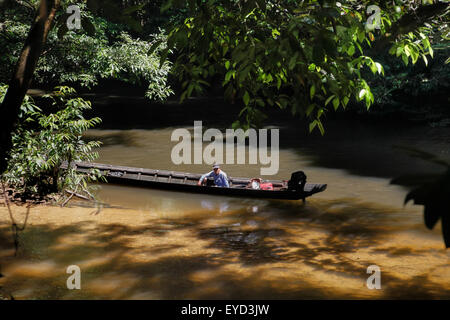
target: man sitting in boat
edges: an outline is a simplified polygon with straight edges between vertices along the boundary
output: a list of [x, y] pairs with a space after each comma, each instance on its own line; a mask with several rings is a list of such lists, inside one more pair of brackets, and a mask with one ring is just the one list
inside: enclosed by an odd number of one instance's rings
[[214, 183], [216, 186], [223, 187], [229, 187], [229, 184], [227, 176], [225, 172], [224, 172], [220, 169], [220, 165], [214, 163], [213, 167], [213, 171], [212, 171], [201, 176], [200, 181], [199, 179], [198, 184], [199, 186], [206, 182], [208, 178], [212, 178], [214, 179]]

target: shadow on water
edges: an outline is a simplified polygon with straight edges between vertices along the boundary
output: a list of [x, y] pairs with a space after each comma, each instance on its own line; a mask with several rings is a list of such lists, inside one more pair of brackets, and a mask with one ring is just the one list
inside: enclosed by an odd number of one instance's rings
[[450, 128], [433, 128], [422, 125], [416, 125], [385, 123], [377, 123], [335, 119], [326, 122], [326, 131], [323, 137], [318, 132], [308, 133], [306, 127], [300, 127], [290, 126], [284, 129], [280, 133], [283, 137], [280, 142], [280, 148], [289, 148], [295, 150], [299, 155], [308, 155], [312, 165], [325, 168], [342, 169], [354, 175], [390, 178], [413, 172], [431, 172], [440, 173], [441, 168], [411, 157], [406, 152], [399, 150], [396, 146], [406, 146], [430, 152], [443, 158], [450, 159]]
[[193, 125], [194, 121], [198, 120], [202, 120], [213, 125], [221, 127], [231, 127], [231, 124], [236, 120], [241, 109], [239, 105], [233, 105], [226, 102], [221, 98], [191, 98], [186, 100], [183, 104], [179, 104], [178, 101], [169, 101], [165, 103], [158, 103], [152, 102], [142, 97], [135, 97], [104, 95], [85, 96], [85, 98], [92, 101], [94, 106], [93, 110], [88, 112], [86, 116], [98, 116], [102, 118], [101, 129], [119, 129], [123, 130], [138, 129], [159, 129], [174, 126], [180, 127]]
[[[424, 264], [424, 252], [411, 246], [388, 242], [389, 235], [412, 228], [383, 214], [393, 209], [384, 206], [358, 203], [351, 199], [321, 202], [320, 207], [302, 206], [280, 201], [269, 202], [257, 215], [242, 209], [223, 216], [170, 218], [150, 218], [137, 227], [127, 223], [110, 223], [76, 222], [69, 226], [31, 225], [21, 235], [21, 244], [17, 260], [9, 259], [5, 266], [4, 287], [14, 295], [36, 298], [112, 298], [197, 299], [245, 299], [360, 298], [368, 295], [365, 287], [366, 268], [386, 255], [390, 259], [401, 259], [405, 257], [416, 257]], [[377, 298], [450, 298], [448, 284], [436, 282], [425, 273], [405, 278], [393, 272], [385, 272], [383, 276], [383, 289]], [[82, 268], [83, 289], [76, 292], [67, 290], [65, 268], [73, 263]], [[361, 284], [353, 290], [344, 292], [338, 288], [349, 279]], [[371, 255], [355, 258], [353, 253], [366, 249]], [[1, 227], [0, 234], [8, 233], [6, 227]], [[325, 285], [319, 281], [331, 281]]]

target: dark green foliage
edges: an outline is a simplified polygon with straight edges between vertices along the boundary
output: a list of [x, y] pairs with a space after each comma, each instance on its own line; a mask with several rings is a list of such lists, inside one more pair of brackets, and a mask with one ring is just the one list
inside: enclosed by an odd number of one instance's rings
[[88, 7], [93, 14], [104, 18], [112, 22], [125, 26], [134, 34], [139, 35], [141, 39], [150, 40], [148, 35], [158, 33], [160, 28], [179, 20], [184, 19], [187, 10], [183, 8], [166, 10], [162, 12], [161, 10], [164, 6], [166, 0], [124, 0], [120, 1], [112, 0], [87, 0]]
[[[160, 53], [166, 46], [166, 38], [159, 32], [145, 37], [151, 41], [145, 41], [134, 38], [126, 31], [130, 29], [127, 25], [114, 23], [91, 13], [83, 3], [79, 3], [82, 17], [82, 29], [69, 31], [66, 26], [67, 16], [65, 12], [67, 2], [60, 11], [56, 19], [55, 27], [50, 31], [47, 41], [33, 77], [34, 85], [52, 87], [58, 84], [77, 85], [91, 87], [98, 84], [99, 79], [116, 79], [133, 84], [148, 86], [147, 97], [156, 100], [164, 100], [173, 93], [167, 82], [171, 63], [167, 62], [159, 69]], [[30, 21], [34, 14], [33, 10], [16, 5], [0, 12], [1, 27], [0, 32], [0, 45], [4, 54], [0, 55], [0, 82], [7, 83], [10, 79], [29, 29]], [[159, 43], [151, 53], [150, 49], [154, 43]]]
[[431, 61], [429, 67], [420, 66], [414, 67], [395, 66], [403, 69], [397, 73], [385, 64], [386, 77], [373, 79], [375, 78], [368, 77], [368, 83], [372, 89], [375, 100], [374, 105], [368, 110], [360, 105], [355, 103], [349, 103], [349, 107], [345, 111], [348, 115], [353, 114], [366, 119], [394, 121], [399, 121], [412, 124], [419, 123], [433, 127], [446, 127], [450, 126], [450, 104], [448, 98], [448, 93], [450, 89], [450, 84], [449, 80], [450, 69], [450, 65], [439, 65], [435, 59]]
[[435, 39], [436, 43], [432, 45], [434, 53], [434, 58], [426, 61], [421, 61], [415, 65], [410, 65], [406, 66], [398, 62], [394, 57], [388, 56], [380, 56], [379, 60], [383, 65], [385, 69], [385, 77], [373, 76], [368, 75], [368, 82], [372, 88], [375, 98], [375, 107], [371, 109], [371, 113], [384, 116], [387, 116], [392, 113], [403, 114], [408, 117], [415, 120], [422, 120], [427, 122], [434, 126], [439, 126], [450, 125], [450, 104], [448, 98], [448, 93], [450, 90], [450, 64], [445, 62], [450, 55], [450, 41], [443, 39]]
[[[31, 97], [26, 96], [22, 105], [20, 115], [20, 122], [13, 134], [13, 148], [9, 154], [8, 169], [2, 176], [7, 183], [23, 193], [43, 195], [69, 190], [83, 194], [89, 194], [87, 181], [97, 179], [96, 171], [86, 176], [78, 174], [73, 170], [59, 170], [62, 162], [83, 161], [90, 161], [95, 159], [98, 155], [91, 150], [99, 146], [99, 142], [93, 141], [85, 143], [82, 138], [83, 133], [101, 122], [100, 118], [84, 119], [83, 111], [91, 108], [90, 102], [74, 96], [75, 91], [67, 87], [57, 87], [53, 94], [45, 97], [51, 101], [51, 111], [45, 111], [36, 105]], [[0, 89], [0, 101], [1, 103], [8, 87], [3, 85]]]
[[394, 2], [383, 2], [379, 30], [374, 30], [365, 25], [369, 17], [365, 11], [372, 1], [343, 2], [331, 1], [258, 1], [254, 0], [242, 1], [185, 1], [169, 0], [166, 7], [188, 7], [188, 17], [180, 24], [172, 26], [168, 40], [168, 48], [176, 48], [176, 60], [174, 69], [183, 84], [182, 100], [194, 94], [201, 94], [211, 81], [219, 75], [226, 96], [231, 102], [239, 101], [243, 106], [242, 117], [246, 126], [261, 120], [265, 106], [275, 106], [311, 118], [310, 129], [317, 128], [324, 133], [321, 117], [329, 111], [346, 107], [350, 100], [361, 102], [368, 108], [374, 103], [374, 96], [363, 72], [367, 69], [374, 74], [384, 74], [383, 65], [377, 61], [379, 53], [385, 51], [400, 58], [405, 64], [418, 62], [419, 58], [425, 60], [432, 52], [428, 36], [432, 27], [423, 24], [433, 18], [439, 19], [448, 6], [440, 4], [426, 4], [417, 10], [411, 2], [401, 6]]

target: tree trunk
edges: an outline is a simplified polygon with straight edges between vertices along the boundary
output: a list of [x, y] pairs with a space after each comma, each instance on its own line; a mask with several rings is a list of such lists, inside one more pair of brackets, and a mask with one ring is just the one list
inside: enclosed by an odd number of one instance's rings
[[9, 88], [5, 96], [3, 103], [0, 107], [0, 174], [5, 171], [7, 164], [6, 157], [12, 146], [11, 135], [17, 121], [21, 105], [32, 79], [33, 74], [50, 30], [51, 30], [56, 13], [60, 6], [60, 0], [41, 0], [34, 22], [32, 24], [20, 56], [18, 60], [14, 74], [9, 84]]

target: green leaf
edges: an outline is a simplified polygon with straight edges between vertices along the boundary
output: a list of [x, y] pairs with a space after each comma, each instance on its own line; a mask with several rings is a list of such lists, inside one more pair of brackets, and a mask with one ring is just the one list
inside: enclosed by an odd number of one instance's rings
[[180, 103], [184, 102], [184, 101], [186, 98], [187, 94], [187, 90], [184, 90], [180, 97]]
[[405, 65], [407, 66], [409, 62], [408, 56], [406, 54], [402, 54], [402, 59]]
[[241, 124], [239, 120], [237, 120], [231, 124], [233, 125], [231, 126], [233, 130], [237, 130], [237, 129], [241, 128]]
[[272, 28], [272, 37], [275, 39], [277, 39], [279, 35], [280, 36], [281, 35], [279, 31], [278, 30], [274, 28], [273, 30]]
[[340, 102], [338, 97], [336, 97], [335, 99], [334, 97], [332, 104], [333, 102], [333, 106], [336, 111], [339, 105], [339, 101]]
[[335, 96], [336, 95], [331, 95], [325, 102], [325, 106], [328, 105], [328, 104]]
[[314, 83], [310, 88], [310, 99], [312, 100], [314, 97], [316, 90]]
[[346, 107], [349, 101], [349, 99], [346, 95], [342, 100], [342, 101], [344, 108]]
[[350, 56], [353, 56], [355, 52], [355, 46], [351, 45], [347, 50], [347, 54]]
[[245, 91], [245, 93], [243, 97], [244, 104], [247, 106], [248, 106], [250, 100], [250, 96], [248, 92], [249, 91]]
[[366, 34], [364, 30], [361, 30], [358, 32], [358, 36], [357, 34], [359, 42], [361, 42], [361, 43], [365, 40], [366, 36]]
[[384, 70], [381, 64], [377, 62], [375, 62], [375, 65], [379, 74], [383, 74], [384, 76]]
[[256, 98], [256, 102], [260, 107], [264, 107], [265, 106], [265, 102], [260, 98], [258, 98], [257, 100]]
[[195, 85], [193, 84], [195, 83], [190, 83], [187, 89], [187, 97], [191, 97], [191, 95]]
[[314, 104], [310, 104], [306, 110], [306, 115], [309, 116], [310, 116], [310, 115], [315, 108], [317, 106]]
[[235, 72], [234, 70], [230, 70], [226, 73], [225, 78], [225, 82], [226, 84], [229, 80], [230, 81], [231, 78]]
[[323, 125], [321, 121], [318, 121], [317, 125], [322, 136], [324, 135], [325, 131]]
[[396, 47], [394, 46], [392, 46], [389, 51], [390, 56], [391, 55], [394, 55], [396, 51]]
[[319, 121], [316, 120], [312, 121], [309, 125], [309, 132], [312, 132], [316, 126], [317, 126], [318, 122]]
[[370, 62], [369, 66], [373, 74], [377, 73], [378, 70], [377, 67], [373, 61], [371, 62]]
[[151, 47], [149, 51], [148, 50], [148, 55], [152, 55], [157, 48], [163, 43], [163, 40], [158, 40], [154, 42]]
[[360, 100], [366, 95], [367, 91], [366, 89], [361, 89], [358, 95], [358, 96]]
[[424, 46], [424, 49], [430, 48], [431, 46], [428, 38], [424, 38], [423, 40], [422, 38], [422, 42]]

